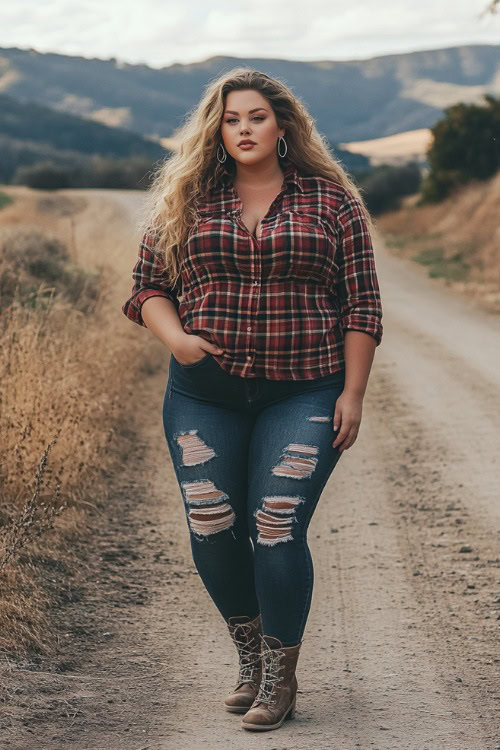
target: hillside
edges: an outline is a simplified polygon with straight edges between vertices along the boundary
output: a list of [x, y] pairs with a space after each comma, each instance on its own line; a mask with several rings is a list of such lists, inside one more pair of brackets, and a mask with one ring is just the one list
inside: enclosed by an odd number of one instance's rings
[[443, 279], [447, 285], [453, 286], [470, 297], [474, 297], [489, 310], [500, 312], [500, 173], [489, 180], [471, 183], [460, 188], [441, 203], [417, 207], [415, 196], [405, 199], [403, 208], [380, 216], [377, 220], [377, 228], [384, 238], [386, 245], [395, 255], [413, 260], [425, 267], [430, 276]]
[[115, 59], [104, 60], [10, 48], [0, 48], [0, 90], [22, 101], [33, 101], [65, 113], [73, 114], [113, 126], [119, 126], [156, 139], [169, 137], [201, 95], [204, 86], [221, 72], [238, 65], [249, 65], [281, 78], [303, 99], [316, 119], [319, 130], [333, 143], [367, 140], [430, 127], [442, 116], [443, 108], [459, 101], [480, 102], [484, 92], [500, 95], [500, 45], [470, 45], [458, 47], [376, 57], [368, 60], [299, 62], [288, 60], [215, 56], [199, 63], [172, 65], [159, 69], [119, 62]]
[[159, 144], [146, 139], [136, 133], [121, 128], [108, 126], [104, 124], [62, 112], [58, 112], [48, 107], [32, 102], [24, 103], [7, 94], [0, 94], [0, 136], [24, 140], [43, 142], [60, 150], [68, 150], [86, 154], [99, 154], [103, 156], [124, 156], [139, 155], [153, 158], [161, 155], [164, 151]]
[[9, 95], [0, 94], [0, 147], [2, 155], [0, 162], [0, 182], [9, 183], [19, 167], [47, 160], [58, 164], [73, 165], [81, 162], [90, 155], [98, 155], [102, 157], [126, 158], [142, 157], [152, 162], [163, 157], [166, 153], [161, 144], [146, 139], [140, 135], [121, 128], [108, 126], [98, 122], [63, 112], [59, 112], [33, 102], [21, 102]]

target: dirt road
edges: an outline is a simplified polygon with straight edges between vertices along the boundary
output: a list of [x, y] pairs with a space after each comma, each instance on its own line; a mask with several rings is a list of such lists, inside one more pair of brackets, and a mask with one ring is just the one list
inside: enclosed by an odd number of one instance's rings
[[[39, 725], [28, 724], [34, 748], [85, 750], [190, 750], [202, 744], [210, 750], [229, 748], [380, 750], [491, 750], [500, 748], [499, 693], [500, 555], [500, 320], [475, 307], [409, 263], [390, 258], [379, 239], [376, 258], [384, 305], [384, 341], [377, 351], [365, 400], [362, 426], [355, 445], [343, 454], [325, 489], [310, 526], [309, 539], [315, 567], [315, 589], [297, 673], [299, 688], [296, 719], [274, 732], [253, 734], [240, 729], [240, 717], [223, 711], [222, 700], [237, 676], [236, 654], [225, 625], [205, 591], [192, 562], [184, 510], [162, 432], [161, 408], [168, 367], [168, 355], [138, 390], [134, 421], [129, 428], [137, 443], [124, 459], [123, 473], [112, 479], [116, 488], [108, 522], [96, 532], [95, 545], [103, 550], [96, 573], [98, 596], [80, 603], [71, 615], [83, 632], [73, 632], [67, 651], [67, 669], [55, 674], [24, 674], [32, 690], [42, 685], [52, 701], [57, 694], [70, 708], [49, 712], [41, 697]], [[138, 195], [122, 192], [115, 197], [132, 219]], [[19, 735], [7, 734], [12, 748], [26, 748]], [[123, 273], [128, 274], [133, 258], [124, 258]], [[150, 346], [144, 330], [145, 358]]]

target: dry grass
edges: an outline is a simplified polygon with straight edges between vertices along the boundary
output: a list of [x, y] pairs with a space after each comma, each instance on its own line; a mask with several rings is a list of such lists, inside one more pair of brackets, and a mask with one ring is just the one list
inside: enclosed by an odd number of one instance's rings
[[377, 220], [377, 227], [383, 236], [387, 246], [398, 255], [412, 259], [426, 266], [431, 276], [441, 277], [458, 290], [473, 296], [494, 312], [500, 312], [500, 198], [500, 172], [489, 180], [466, 185], [439, 204], [416, 206], [416, 196], [406, 199], [402, 209], [382, 215]]
[[415, 130], [406, 131], [389, 136], [360, 141], [340, 143], [339, 146], [353, 153], [358, 153], [369, 157], [372, 165], [389, 164], [403, 164], [410, 160], [424, 158], [427, 150], [432, 142], [433, 138], [430, 129], [424, 128]]
[[[126, 416], [125, 403], [138, 373], [137, 340], [119, 308], [130, 288], [128, 260], [122, 251], [134, 244], [129, 223], [111, 201], [51, 196], [49, 205], [39, 191], [9, 190], [16, 200], [0, 212], [0, 348], [0, 484], [2, 500], [0, 514], [0, 651], [20, 656], [33, 652], [49, 653], [57, 647], [51, 626], [53, 608], [78, 596], [78, 580], [82, 572], [78, 557], [78, 545], [85, 540], [87, 508], [98, 509], [106, 500], [108, 489], [107, 474], [119, 459], [120, 424]], [[120, 253], [123, 272], [118, 280], [113, 264]], [[83, 262], [74, 263], [77, 251]]]

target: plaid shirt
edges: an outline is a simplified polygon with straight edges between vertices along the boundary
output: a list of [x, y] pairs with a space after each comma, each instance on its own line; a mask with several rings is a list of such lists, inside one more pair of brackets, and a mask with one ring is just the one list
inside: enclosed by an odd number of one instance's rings
[[122, 307], [123, 314], [144, 327], [140, 309], [145, 300], [153, 296], [166, 297], [174, 302], [185, 332], [199, 335], [224, 349], [223, 355], [214, 355], [220, 366], [228, 373], [242, 377], [263, 377], [274, 380], [309, 380], [325, 376], [344, 368], [344, 331], [351, 328], [374, 336], [378, 347], [382, 337], [382, 309], [371, 238], [356, 198], [338, 182], [321, 177], [301, 175], [288, 160], [283, 168], [285, 176], [281, 191], [262, 220], [259, 239], [251, 234], [242, 221], [242, 205], [228, 173], [200, 204], [198, 221], [191, 229], [183, 249], [180, 282], [174, 289], [166, 283], [160, 258], [155, 254], [153, 238], [148, 234], [143, 236], [133, 274], [134, 283], [131, 296]]

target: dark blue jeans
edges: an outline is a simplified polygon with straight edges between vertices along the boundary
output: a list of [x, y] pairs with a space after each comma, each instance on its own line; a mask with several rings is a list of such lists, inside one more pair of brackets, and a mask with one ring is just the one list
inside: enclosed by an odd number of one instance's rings
[[225, 620], [234, 615], [262, 616], [263, 632], [279, 638], [285, 647], [301, 642], [310, 608], [313, 585], [313, 564], [307, 541], [307, 528], [324, 487], [341, 454], [332, 444], [336, 435], [333, 430], [333, 417], [336, 401], [344, 388], [345, 370], [311, 381], [275, 381], [262, 378], [243, 378], [226, 373], [210, 353], [191, 365], [181, 365], [172, 354], [163, 408], [163, 421], [166, 439], [183, 499], [190, 536], [194, 564], [213, 602]]

